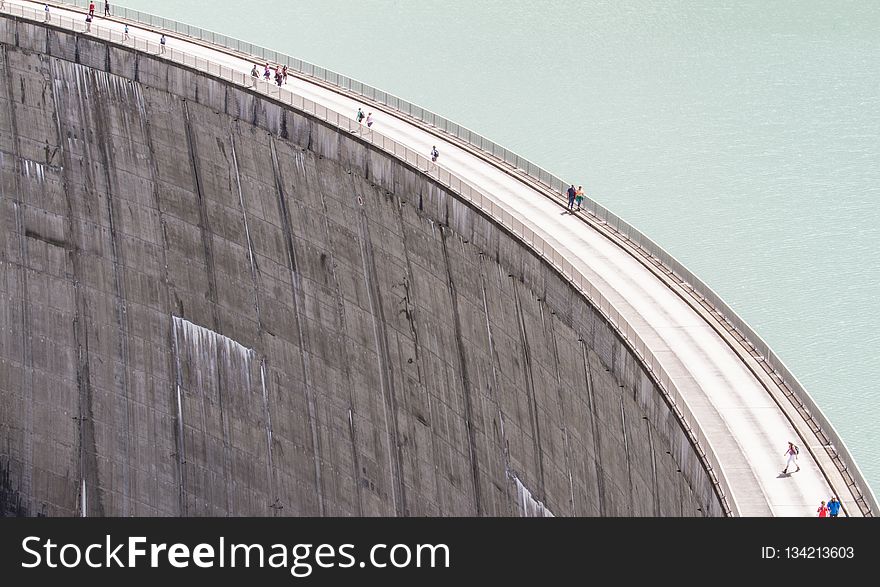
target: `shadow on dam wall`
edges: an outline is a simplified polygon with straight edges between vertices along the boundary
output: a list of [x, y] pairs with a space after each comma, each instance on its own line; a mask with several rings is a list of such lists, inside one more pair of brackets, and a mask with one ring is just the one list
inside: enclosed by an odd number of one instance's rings
[[498, 225], [419, 172], [349, 134], [243, 89], [142, 53], [43, 26], [0, 17], [0, 235], [0, 510], [7, 515], [217, 515], [504, 515], [721, 515], [721, 505], [693, 447], [650, 376], [606, 321], [560, 275]]

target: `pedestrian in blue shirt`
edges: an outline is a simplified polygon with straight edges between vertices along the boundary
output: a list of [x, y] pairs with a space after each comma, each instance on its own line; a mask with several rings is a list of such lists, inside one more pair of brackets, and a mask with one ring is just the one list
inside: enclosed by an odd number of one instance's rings
[[830, 517], [838, 517], [839, 509], [840, 511], [841, 504], [837, 498], [833, 496], [829, 501], [827, 505], [829, 510]]
[[573, 185], [573, 183], [567, 191], [568, 199], [568, 209], [572, 211], [574, 206], [577, 191]]

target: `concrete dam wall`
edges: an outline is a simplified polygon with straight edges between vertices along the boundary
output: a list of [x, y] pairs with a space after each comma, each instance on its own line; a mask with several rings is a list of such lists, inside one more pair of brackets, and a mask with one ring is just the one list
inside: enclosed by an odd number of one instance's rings
[[719, 498], [690, 441], [649, 374], [605, 319], [551, 267], [497, 224], [425, 175], [352, 135], [244, 89], [149, 55], [50, 27], [0, 18], [0, 514], [29, 516], [364, 515], [417, 516], [722, 515]]

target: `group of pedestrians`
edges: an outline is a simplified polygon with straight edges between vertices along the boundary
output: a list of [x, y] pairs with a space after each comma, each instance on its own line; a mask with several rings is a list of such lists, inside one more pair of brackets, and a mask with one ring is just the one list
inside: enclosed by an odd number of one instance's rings
[[[110, 4], [108, 0], [105, 0], [104, 7], [104, 17], [110, 17]], [[94, 17], [94, 12], [95, 14], [96, 7], [94, 2], [90, 2], [89, 7], [89, 16]]]
[[821, 501], [821, 504], [817, 511], [818, 513], [818, 517], [838, 517], [841, 505], [840, 501], [834, 496], [832, 496], [826, 505], [826, 501]]
[[[86, 31], [87, 33], [91, 32], [91, 24], [95, 15], [96, 6], [94, 2], [90, 2], [89, 6], [89, 10], [85, 20], [86, 24]], [[105, 1], [104, 6], [104, 18], [111, 16], [110, 11], [110, 5], [109, 1]], [[46, 8], [47, 20], [49, 11], [48, 4], [46, 4]]]
[[[355, 120], [359, 123], [359, 128], [351, 132], [355, 133], [359, 133], [365, 123], [370, 132], [374, 122], [372, 112], [364, 113], [362, 108], [359, 107], [355, 115]], [[428, 154], [430, 158], [431, 164], [429, 168], [436, 168], [438, 159], [441, 154], [434, 144]]]
[[[263, 72], [262, 77], [268, 82], [274, 78], [274, 82], [280, 87], [283, 85], [288, 83], [288, 78], [289, 74], [287, 65], [281, 66], [276, 64], [273, 68], [269, 63], [266, 63]], [[256, 81], [260, 78], [260, 74], [258, 70], [258, 66], [255, 63], [250, 74], [252, 78], [252, 85], [256, 87]]]
[[[838, 517], [841, 507], [841, 503], [836, 496], [832, 496], [827, 503], [823, 499], [817, 511], [819, 517]], [[800, 468], [798, 464], [799, 447], [789, 440], [788, 445], [785, 451], [786, 463], [782, 473], [784, 475], [788, 475], [789, 468], [793, 466], [796, 468], [793, 472], [799, 472]]]
[[[91, 33], [91, 25], [95, 16], [96, 7], [94, 2], [90, 2], [88, 12], [85, 18], [85, 33]], [[50, 22], [50, 7], [48, 3], [44, 3], [44, 22]], [[110, 2], [105, 0], [104, 7], [104, 17], [107, 18], [111, 16]], [[124, 24], [123, 41], [129, 41], [130, 37], [128, 24]], [[160, 52], [164, 53], [165, 38], [164, 33], [160, 40]], [[5, 0], [0, 0], [0, 10], [5, 9]]]
[[[359, 128], [362, 128], [363, 124], [366, 124], [368, 129], [371, 131], [372, 126], [374, 122], [372, 115], [372, 112], [365, 114], [362, 108], [358, 108], [358, 110], [355, 116], [356, 119], [359, 124]], [[358, 132], [357, 130], [352, 132]]]
[[[94, 2], [90, 2], [88, 12], [85, 18], [85, 33], [91, 33], [91, 25], [95, 16], [96, 6]], [[163, 32], [160, 37], [159, 44], [160, 48], [158, 53], [162, 54], [166, 53], [167, 39]], [[104, 17], [108, 19], [111, 15], [111, 10], [109, 1], [105, 1], [104, 6]], [[126, 42], [130, 40], [130, 32], [128, 24], [124, 24], [123, 41]], [[50, 7], [48, 3], [44, 3], [45, 22], [50, 22]], [[5, 0], [0, 0], [0, 11], [5, 7]]]
[[[50, 8], [48, 3], [44, 3], [45, 22], [48, 22], [50, 18]], [[104, 17], [110, 17], [110, 5], [109, 1], [105, 0], [104, 7]], [[91, 19], [94, 17], [94, 13], [96, 9], [94, 2], [90, 2], [88, 15]], [[5, 10], [5, 0], [0, 0], [0, 10]], [[89, 18], [86, 22], [92, 22]]]
[[[567, 208], [572, 213], [575, 211], [580, 211], [581, 209], [584, 197], [583, 186], [579, 186], [576, 189], [573, 183], [567, 190], [568, 203]], [[575, 209], [575, 205], [578, 207]]]

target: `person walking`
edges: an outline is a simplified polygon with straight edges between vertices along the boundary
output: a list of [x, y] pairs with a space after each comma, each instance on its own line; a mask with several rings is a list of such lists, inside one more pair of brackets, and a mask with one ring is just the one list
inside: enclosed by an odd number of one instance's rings
[[568, 210], [573, 211], [574, 204], [576, 195], [576, 190], [573, 184], [567, 189], [568, 203]]
[[166, 51], [166, 37], [163, 32], [161, 36], [160, 41], [160, 53], [164, 54]]
[[366, 117], [365, 113], [363, 112], [362, 108], [358, 108], [358, 110], [356, 114], [356, 121], [358, 122], [359, 126], [363, 126], [363, 122]]
[[797, 467], [795, 473], [801, 469], [797, 463], [797, 459], [799, 452], [799, 448], [791, 442], [789, 440], [788, 447], [783, 455], [787, 455], [787, 460], [786, 465], [782, 473], [787, 475], [788, 469], [793, 463]]
[[270, 80], [271, 74], [269, 63], [266, 63], [263, 74], [264, 80], [268, 82]]
[[430, 155], [431, 153], [431, 158], [432, 162], [436, 164], [437, 160], [439, 156], [439, 152], [436, 147], [437, 146], [433, 146]]
[[582, 186], [578, 186], [576, 193], [575, 199], [576, 199], [577, 210], [580, 211], [584, 197], [584, 194]]
[[371, 112], [367, 115], [366, 119], [366, 123], [368, 127], [370, 130], [373, 123], [372, 113]]
[[288, 66], [285, 64], [282, 69], [282, 73], [283, 83], [286, 85], [288, 82]]
[[0, 10], [5, 10], [5, 0], [0, 0]]
[[256, 87], [258, 81], [260, 76], [257, 65], [255, 64], [254, 63], [252, 70], [251, 69], [250, 75], [252, 79], [252, 87]]
[[127, 24], [125, 24], [124, 27], [124, 41], [128, 41], [130, 40], [129, 33], [129, 28]]
[[839, 512], [841, 507], [841, 502], [835, 497], [837, 496], [832, 496], [828, 503], [829, 517], [838, 517]]
[[111, 16], [110, 11], [110, 5], [109, 0], [105, 0], [104, 9], [104, 16], [105, 18]]
[[85, 19], [86, 24], [85, 31], [86, 33], [90, 33], [91, 31], [92, 16], [91, 15], [87, 15]]
[[46, 3], [44, 6], [45, 16], [45, 18], [44, 22], [48, 23], [50, 20], [50, 9], [48, 4]]
[[94, 16], [95, 6], [94, 2], [90, 2], [89, 7], [89, 16]]
[[818, 514], [818, 517], [822, 518], [823, 517], [827, 517], [829, 509], [826, 505], [826, 501], [821, 501], [821, 505], [820, 506], [817, 510]]

